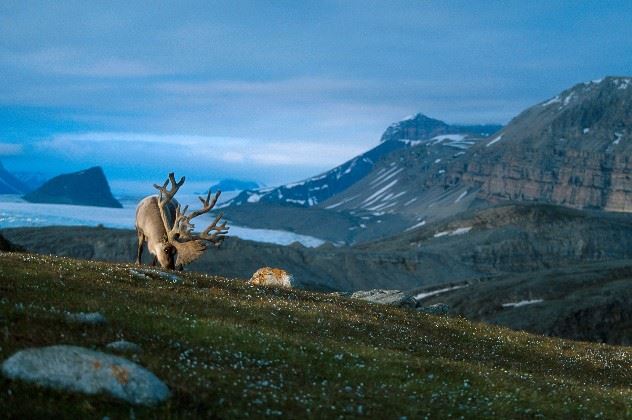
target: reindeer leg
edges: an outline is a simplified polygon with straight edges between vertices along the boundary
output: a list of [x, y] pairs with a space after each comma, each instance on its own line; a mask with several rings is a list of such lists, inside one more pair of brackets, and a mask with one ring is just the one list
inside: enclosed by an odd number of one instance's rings
[[137, 253], [136, 264], [141, 266], [141, 260], [143, 251], [143, 247], [145, 239], [144, 233], [141, 230], [137, 229], [137, 240], [138, 238]]

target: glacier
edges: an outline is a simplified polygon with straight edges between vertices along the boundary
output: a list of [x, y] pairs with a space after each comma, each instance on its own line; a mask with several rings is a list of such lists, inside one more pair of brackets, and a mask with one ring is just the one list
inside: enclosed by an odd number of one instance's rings
[[[111, 228], [134, 229], [135, 219], [135, 212], [137, 200], [127, 199], [122, 199], [123, 209], [113, 208], [56, 204], [49, 204], [29, 203], [14, 195], [0, 195], [0, 228], [31, 227], [52, 226], [96, 226], [100, 225]], [[306, 247], [318, 247], [326, 242], [321, 239], [306, 235], [302, 235], [287, 231], [267, 229], [257, 229], [234, 225], [229, 223], [229, 235], [246, 240], [284, 245], [288, 245], [297, 242]], [[189, 204], [192, 208], [196, 208], [197, 196], [191, 195], [183, 197], [179, 200], [182, 205]]]

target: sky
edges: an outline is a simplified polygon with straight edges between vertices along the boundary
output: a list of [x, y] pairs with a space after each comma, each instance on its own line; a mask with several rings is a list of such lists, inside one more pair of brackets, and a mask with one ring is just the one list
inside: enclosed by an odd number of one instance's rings
[[381, 135], [388, 125], [417, 112], [452, 123], [505, 123], [527, 107], [544, 100], [577, 83], [610, 75], [631, 76], [632, 68], [632, 1], [303, 1], [44, 2], [11, 0], [0, 2], [0, 160], [10, 171], [51, 175], [101, 165], [116, 190], [162, 180], [172, 169], [201, 184], [226, 177], [252, 179], [271, 186], [319, 174], [378, 144]]

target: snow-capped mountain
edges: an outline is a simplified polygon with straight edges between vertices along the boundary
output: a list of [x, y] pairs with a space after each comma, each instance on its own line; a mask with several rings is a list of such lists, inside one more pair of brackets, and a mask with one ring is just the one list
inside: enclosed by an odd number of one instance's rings
[[396, 140], [425, 140], [453, 134], [465, 134], [475, 137], [486, 137], [498, 131], [502, 127], [499, 125], [450, 125], [440, 120], [434, 119], [420, 113], [406, 117], [400, 121], [389, 126], [382, 135], [380, 142]]
[[[441, 207], [441, 216], [447, 216], [446, 211], [453, 214], [466, 209], [470, 201], [466, 189], [456, 188], [434, 187], [445, 175], [447, 168], [457, 162], [462, 162], [467, 159], [467, 151], [479, 143], [490, 141], [488, 137], [476, 137], [465, 134], [442, 134], [427, 140], [408, 140], [409, 148], [391, 154], [377, 164], [369, 174], [350, 188], [321, 204], [324, 209], [352, 212], [366, 221], [363, 225], [368, 225], [371, 221], [380, 220], [385, 215], [396, 215], [415, 220], [415, 225], [424, 225], [425, 217], [419, 217], [430, 201]], [[447, 211], [441, 204], [450, 204]]]
[[244, 191], [225, 205], [240, 205], [248, 203], [271, 203], [305, 207], [311, 207], [343, 191], [370, 172], [376, 160], [389, 153], [400, 148], [406, 147], [406, 143], [390, 142], [382, 144], [367, 152], [348, 161], [332, 170], [311, 178], [297, 182], [275, 187]]
[[469, 126], [453, 126], [421, 114], [416, 114], [390, 126], [383, 135], [379, 145], [365, 153], [354, 158], [331, 170], [311, 178], [297, 182], [276, 187], [244, 191], [224, 206], [232, 206], [257, 203], [279, 204], [302, 207], [309, 207], [316, 206], [343, 192], [367, 176], [384, 157], [395, 151], [412, 147], [424, 142], [440, 143], [463, 149], [472, 144], [470, 138], [479, 136], [486, 137], [498, 130], [501, 126], [491, 125]]
[[[504, 201], [550, 203], [569, 207], [631, 212], [632, 205], [632, 77], [607, 77], [603, 79], [579, 84], [527, 109], [496, 133], [482, 126], [454, 127], [422, 115], [406, 119], [389, 127], [384, 134], [380, 146], [393, 145], [389, 150], [367, 164], [355, 180], [338, 189], [331, 188], [335, 183], [336, 170], [347, 169], [353, 160], [341, 167], [300, 184], [302, 197], [289, 197], [294, 200], [305, 200], [304, 207], [310, 206], [310, 213], [294, 214], [292, 223], [286, 222], [285, 229], [308, 230], [315, 236], [321, 231], [348, 243], [368, 240], [422, 227], [426, 224], [454, 216], [462, 212], [492, 206]], [[281, 203], [286, 194], [286, 187], [242, 195], [242, 201], [265, 201]], [[257, 223], [255, 209], [249, 213], [234, 211], [242, 224]], [[326, 183], [329, 193], [310, 200], [311, 195], [323, 188], [318, 182]]]
[[608, 77], [604, 79], [579, 84], [550, 99], [529, 108], [515, 118], [499, 132], [487, 138], [471, 139], [450, 135], [437, 136], [435, 141], [412, 142], [415, 146], [407, 150], [391, 154], [358, 184], [321, 204], [324, 208], [351, 212], [364, 218], [367, 228], [385, 214], [392, 214], [408, 220], [408, 230], [433, 221], [446, 218], [466, 210], [489, 206], [506, 200], [556, 204], [577, 208], [587, 208], [614, 211], [632, 211], [632, 78]]

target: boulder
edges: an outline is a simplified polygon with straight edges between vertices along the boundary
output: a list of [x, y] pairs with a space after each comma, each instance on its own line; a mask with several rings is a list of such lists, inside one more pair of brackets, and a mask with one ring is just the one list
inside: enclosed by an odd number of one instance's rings
[[58, 345], [48, 347], [27, 349], [17, 352], [2, 364], [2, 372], [7, 378], [23, 381], [58, 390], [82, 393], [92, 395], [103, 393], [136, 405], [153, 406], [167, 399], [170, 395], [169, 388], [152, 373], [139, 365], [124, 358], [76, 346]]
[[264, 267], [256, 271], [248, 282], [251, 284], [261, 286], [273, 286], [291, 288], [295, 285], [295, 281], [292, 275], [283, 269]]
[[364, 300], [375, 303], [385, 304], [397, 306], [414, 308], [416, 306], [416, 302], [414, 298], [400, 290], [378, 289], [371, 289], [373, 290], [357, 291], [351, 294], [351, 298]]

